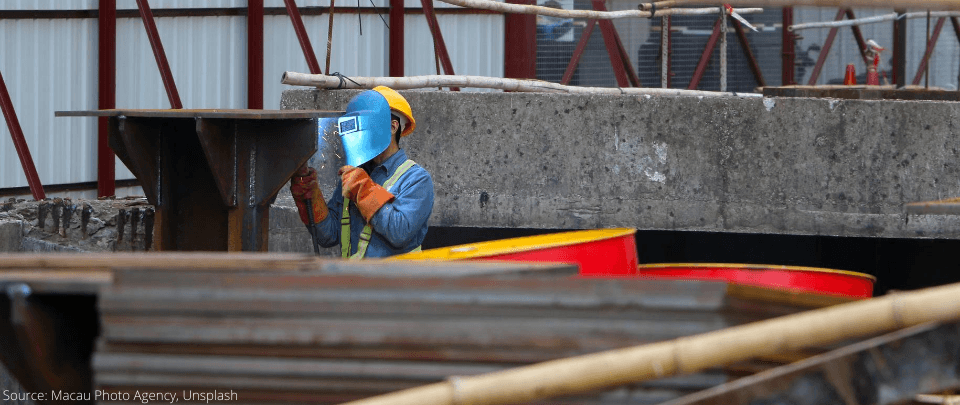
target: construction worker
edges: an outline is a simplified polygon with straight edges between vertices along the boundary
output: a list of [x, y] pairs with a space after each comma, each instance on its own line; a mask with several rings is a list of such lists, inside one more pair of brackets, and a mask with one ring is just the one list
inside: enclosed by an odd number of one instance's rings
[[306, 165], [300, 168], [291, 181], [291, 190], [302, 221], [310, 231], [316, 245], [331, 247], [340, 243], [342, 257], [353, 259], [369, 257], [384, 257], [419, 250], [428, 228], [427, 224], [434, 204], [434, 188], [432, 178], [426, 170], [408, 158], [404, 150], [399, 147], [400, 139], [410, 134], [417, 127], [410, 106], [404, 97], [390, 88], [380, 86], [356, 95], [347, 105], [346, 114], [338, 120], [338, 127], [346, 158], [346, 164], [337, 171], [340, 178], [332, 198], [325, 202], [319, 189], [315, 170]]

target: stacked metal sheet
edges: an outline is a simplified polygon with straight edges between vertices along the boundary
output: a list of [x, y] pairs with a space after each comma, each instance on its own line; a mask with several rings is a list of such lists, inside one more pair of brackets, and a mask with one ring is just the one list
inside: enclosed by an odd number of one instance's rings
[[[813, 303], [710, 282], [644, 280], [632, 278], [580, 278], [570, 266], [509, 263], [344, 262], [332, 261], [306, 269], [259, 271], [255, 267], [235, 270], [194, 268], [114, 270], [114, 283], [100, 293], [101, 334], [93, 360], [95, 400], [102, 403], [141, 402], [145, 394], [157, 394], [153, 401], [175, 399], [180, 404], [225, 401], [232, 403], [337, 403], [443, 380], [451, 376], [478, 374], [558, 358], [686, 336], [796, 312], [824, 303]], [[723, 369], [690, 376], [652, 382], [549, 403], [656, 403], [726, 382], [728, 376]]]

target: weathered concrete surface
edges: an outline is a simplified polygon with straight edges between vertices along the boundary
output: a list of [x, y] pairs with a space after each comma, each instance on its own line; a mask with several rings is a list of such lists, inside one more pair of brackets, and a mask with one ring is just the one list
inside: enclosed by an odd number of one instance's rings
[[[431, 225], [478, 227], [585, 228], [626, 226], [645, 229], [910, 238], [960, 238], [960, 217], [947, 215], [906, 217], [903, 204], [960, 195], [960, 172], [958, 168], [960, 103], [776, 98], [758, 99], [727, 98], [721, 99], [630, 96], [583, 96], [548, 94], [421, 92], [403, 92], [412, 105], [419, 126], [414, 134], [401, 142], [414, 159], [432, 173], [438, 194]], [[298, 89], [285, 91], [280, 105], [284, 109], [342, 109], [356, 91], [325, 91]]]

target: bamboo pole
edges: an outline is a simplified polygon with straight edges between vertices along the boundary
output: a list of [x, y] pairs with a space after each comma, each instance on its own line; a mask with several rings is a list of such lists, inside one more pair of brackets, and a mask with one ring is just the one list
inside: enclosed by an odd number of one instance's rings
[[447, 381], [352, 402], [348, 405], [491, 405], [520, 403], [558, 396], [578, 394], [661, 377], [697, 372], [708, 368], [778, 353], [794, 351], [812, 346], [834, 343], [846, 339], [871, 335], [928, 322], [960, 320], [960, 283], [912, 292], [907, 292], [810, 311], [674, 340], [557, 360], [475, 376], [451, 377]]
[[784, 7], [809, 6], [839, 8], [891, 8], [945, 10], [960, 10], [960, 0], [704, 0], [697, 2], [702, 5], [711, 4], [730, 4], [734, 6], [769, 7]]
[[[828, 28], [859, 25], [864, 25], [890, 21], [901, 18], [897, 13], [884, 14], [884, 15], [846, 20], [797, 24], [788, 27], [789, 31], [817, 28]], [[936, 18], [945, 17], [956, 17], [960, 16], [960, 12], [930, 12], [929, 15]], [[927, 18], [928, 12], [923, 12], [917, 12], [905, 13], [902, 18], [912, 19], [919, 18]]]
[[[503, 13], [526, 14], [532, 14], [565, 18], [608, 19], [631, 18], [651, 18], [651, 12], [638, 10], [605, 11], [583, 10], [572, 10], [558, 9], [541, 6], [505, 3], [488, 0], [439, 0], [446, 3], [468, 8], [489, 10]], [[655, 11], [657, 16], [672, 15], [705, 15], [721, 13], [722, 7], [709, 7], [707, 8], [681, 9], [675, 8]], [[740, 14], [749, 14], [762, 13], [764, 9], [758, 8], [742, 8], [733, 10]]]
[[485, 88], [519, 92], [544, 92], [574, 94], [595, 94], [677, 96], [717, 97], [763, 97], [759, 93], [741, 93], [655, 88], [582, 87], [578, 86], [569, 86], [545, 81], [475, 76], [453, 75], [432, 75], [401, 77], [351, 77], [341, 80], [338, 76], [317, 75], [285, 71], [281, 82], [288, 85], [311, 86], [323, 89], [370, 89], [377, 86], [385, 86], [398, 90], [405, 90], [438, 87], [458, 87]]

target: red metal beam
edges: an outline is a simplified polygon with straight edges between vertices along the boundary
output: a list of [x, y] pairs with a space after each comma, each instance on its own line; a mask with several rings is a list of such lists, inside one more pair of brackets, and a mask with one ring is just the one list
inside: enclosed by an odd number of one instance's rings
[[[536, 21], [536, 15], [507, 13], [504, 18], [505, 32], [504, 77], [522, 79], [535, 79], [537, 66], [536, 61], [537, 42]], [[535, 0], [506, 0], [512, 4], [535, 5]]]
[[404, 58], [404, 19], [405, 15], [404, 0], [390, 0], [389, 23], [389, 75], [393, 77], [404, 77]]
[[320, 68], [305, 28], [298, 8], [294, 0], [284, 0], [287, 11], [292, 23], [311, 73], [314, 74], [321, 74], [322, 72]]
[[[598, 22], [618, 85], [620, 87], [628, 87], [632, 84], [638, 87], [639, 78], [634, 82], [635, 74], [629, 66], [629, 59], [624, 60], [625, 52], [622, 48], [622, 44], [617, 33], [615, 28], [610, 20], [600, 20]], [[593, 7], [595, 11], [606, 11], [603, 0], [593, 0]], [[633, 78], [628, 72], [633, 73]]]
[[693, 90], [697, 89], [699, 82], [704, 75], [713, 51], [719, 39], [721, 31], [721, 19], [718, 18], [713, 28], [713, 31], [707, 43], [692, 77], [688, 89]]
[[160, 71], [161, 77], [171, 105], [172, 109], [182, 109], [182, 104], [163, 47], [152, 13], [147, 0], [137, 0], [139, 11], [143, 22], [156, 60]]
[[41, 200], [46, 197], [39, 179], [38, 175], [22, 130], [2, 75], [0, 73], [0, 107], [5, 119], [24, 172], [26, 176], [32, 194], [35, 200]]
[[[439, 58], [441, 64], [446, 75], [455, 75], [452, 65], [435, 13], [432, 2], [434, 0], [420, 0], [433, 38], [435, 51]], [[451, 87], [451, 91], [459, 91], [459, 87]]]
[[766, 85], [763, 75], [757, 60], [754, 55], [743, 27], [739, 21], [735, 19], [731, 19], [745, 56], [749, 63], [749, 65], [757, 83], [761, 87], [765, 87]]
[[588, 20], [587, 24], [582, 33], [581, 37], [563, 76], [561, 83], [565, 85], [569, 84], [589, 41], [589, 39], [596, 24], [596, 20]]
[[[830, 30], [826, 40], [819, 54], [818, 59], [807, 84], [812, 86], [816, 84], [830, 50], [837, 34], [839, 29], [837, 26], [830, 29]], [[834, 21], [841, 21], [846, 13], [846, 9], [839, 9]]]
[[[852, 25], [851, 28], [855, 39], [857, 43], [861, 53], [864, 63], [868, 65], [873, 64], [869, 57], [867, 53], [867, 46], [861, 30], [858, 25]], [[852, 9], [847, 9], [846, 14], [847, 18], [855, 21], [856, 17]]]
[[786, 28], [793, 25], [793, 7], [785, 7], [782, 11], [782, 79], [781, 84], [785, 86], [796, 84], [795, 75], [795, 49], [796, 47], [794, 34]]
[[[98, 109], [115, 109], [116, 97], [116, 0], [99, 0], [98, 19]], [[115, 170], [115, 159], [113, 150], [109, 146], [109, 117], [98, 117], [97, 148], [97, 188], [98, 198], [116, 195]]]
[[946, 21], [945, 17], [939, 18], [931, 36], [930, 40], [927, 45], [927, 48], [912, 83], [914, 85], [918, 85], [922, 78], [933, 52], [939, 38], [939, 36]]
[[248, 0], [247, 27], [247, 65], [248, 69], [247, 76], [247, 108], [252, 109], [263, 109], [263, 90], [264, 62], [263, 58], [264, 52], [264, 5], [263, 0]]
[[[893, 81], [897, 88], [903, 88], [906, 84], [906, 57], [907, 35], [907, 18], [894, 20], [894, 35], [893, 58]], [[904, 14], [906, 10], [894, 10], [899, 14]]]

